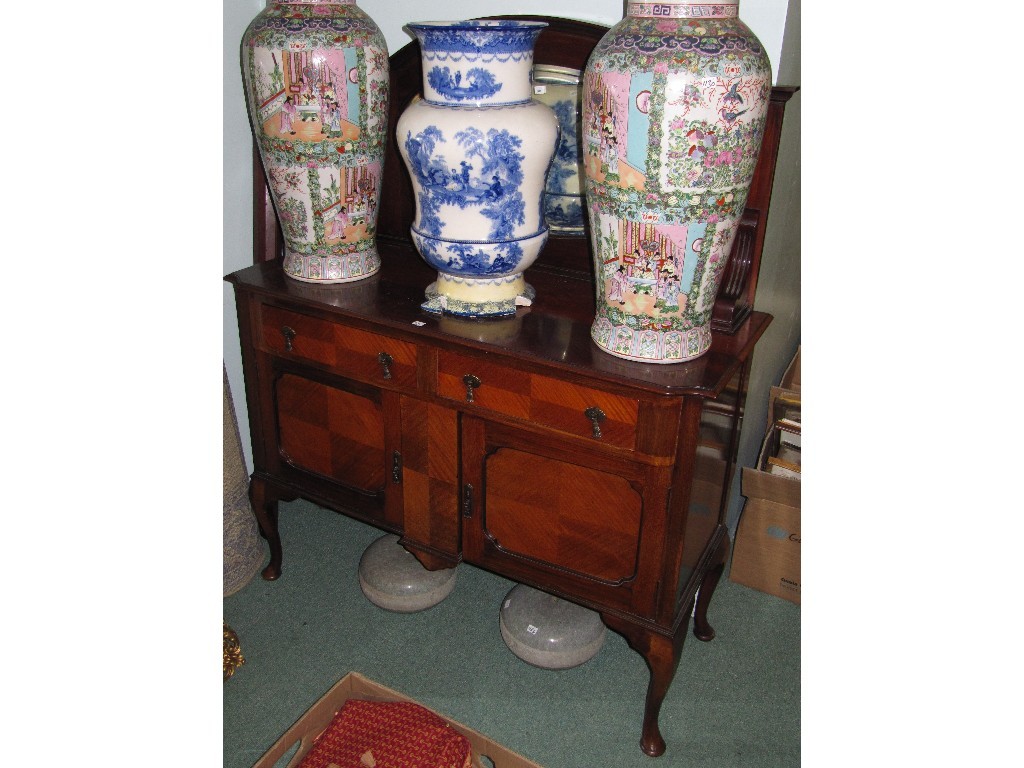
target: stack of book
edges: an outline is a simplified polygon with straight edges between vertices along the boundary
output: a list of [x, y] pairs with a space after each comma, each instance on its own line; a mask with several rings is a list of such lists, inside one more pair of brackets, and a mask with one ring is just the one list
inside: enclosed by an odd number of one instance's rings
[[773, 388], [772, 399], [769, 406], [769, 423], [765, 439], [759, 457], [759, 468], [771, 474], [800, 481], [801, 474], [801, 421], [799, 392], [781, 388]]

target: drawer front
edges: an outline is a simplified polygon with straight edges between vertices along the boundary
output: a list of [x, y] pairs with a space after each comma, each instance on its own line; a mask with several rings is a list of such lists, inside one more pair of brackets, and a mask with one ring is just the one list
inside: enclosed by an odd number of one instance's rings
[[262, 329], [263, 345], [266, 350], [283, 357], [302, 359], [322, 364], [353, 379], [374, 385], [416, 389], [416, 347], [410, 343], [272, 306], [263, 306], [262, 311]]
[[489, 410], [511, 417], [542, 424], [562, 432], [621, 448], [634, 449], [639, 402], [623, 396], [482, 360], [443, 351], [439, 356], [438, 371], [438, 391], [440, 396], [461, 403], [464, 408]]

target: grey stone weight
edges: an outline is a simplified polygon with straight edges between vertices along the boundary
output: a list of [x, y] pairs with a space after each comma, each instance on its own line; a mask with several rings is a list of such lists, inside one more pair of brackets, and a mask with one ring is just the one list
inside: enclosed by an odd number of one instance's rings
[[548, 669], [565, 669], [581, 665], [595, 656], [604, 642], [606, 629], [598, 613], [524, 585], [517, 585], [506, 595], [499, 613], [499, 622], [502, 638], [514, 654], [531, 665]]
[[402, 613], [413, 613], [433, 607], [445, 599], [453, 591], [456, 580], [456, 568], [428, 571], [414, 556], [401, 546], [397, 535], [388, 534], [378, 539], [366, 548], [361, 557], [358, 570], [359, 584], [364, 594], [372, 603], [386, 610]]

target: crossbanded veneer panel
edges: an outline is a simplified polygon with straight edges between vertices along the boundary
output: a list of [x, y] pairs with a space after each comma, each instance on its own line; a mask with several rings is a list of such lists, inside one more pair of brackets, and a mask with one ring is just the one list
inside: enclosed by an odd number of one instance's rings
[[357, 489], [372, 493], [382, 492], [385, 483], [384, 422], [381, 404], [365, 397], [295, 375], [284, 374], [276, 384], [279, 426], [279, 448], [284, 458], [296, 467], [307, 469]]

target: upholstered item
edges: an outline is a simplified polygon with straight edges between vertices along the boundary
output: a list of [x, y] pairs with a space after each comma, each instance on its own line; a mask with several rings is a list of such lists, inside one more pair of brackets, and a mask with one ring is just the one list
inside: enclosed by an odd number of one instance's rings
[[263, 562], [264, 552], [255, 517], [248, 498], [248, 474], [246, 470], [231, 392], [225, 368], [223, 372], [223, 489], [224, 499], [223, 516], [223, 584], [224, 596], [231, 595], [246, 585], [258, 571]]
[[356, 768], [362, 765], [371, 768], [471, 768], [472, 750], [469, 741], [441, 718], [418, 704], [398, 701], [378, 702], [350, 698], [342, 707], [299, 764], [299, 768]]

